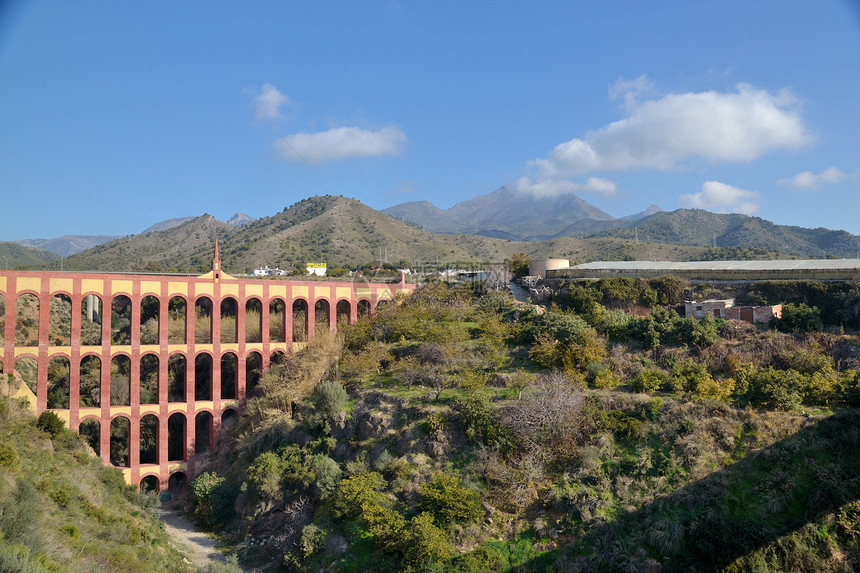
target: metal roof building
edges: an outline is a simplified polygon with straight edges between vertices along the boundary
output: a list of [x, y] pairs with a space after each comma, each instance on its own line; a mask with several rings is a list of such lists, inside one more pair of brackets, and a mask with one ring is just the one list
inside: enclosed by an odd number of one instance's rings
[[653, 278], [669, 274], [690, 280], [860, 280], [860, 259], [817, 259], [811, 260], [712, 261], [675, 262], [667, 261], [628, 261], [594, 262], [577, 265], [563, 269], [547, 270], [547, 278], [596, 278], [626, 276], [630, 277]]

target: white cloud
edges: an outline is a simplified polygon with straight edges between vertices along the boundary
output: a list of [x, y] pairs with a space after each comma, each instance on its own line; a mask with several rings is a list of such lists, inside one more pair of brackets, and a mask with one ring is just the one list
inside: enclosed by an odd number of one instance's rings
[[670, 94], [659, 98], [642, 101], [638, 97], [652, 89], [644, 76], [630, 82], [619, 81], [609, 90], [612, 98], [624, 97], [625, 118], [578, 138], [557, 145], [547, 158], [532, 160], [529, 165], [542, 169], [542, 174], [555, 178], [594, 171], [639, 168], [673, 169], [683, 162], [699, 158], [712, 162], [731, 161], [749, 161], [777, 149], [797, 149], [812, 142], [803, 122], [797, 100], [787, 89], [773, 94], [746, 84], [738, 84], [735, 92], [721, 93], [712, 91], [696, 93]]
[[262, 86], [260, 94], [254, 98], [253, 105], [255, 112], [261, 117], [266, 120], [276, 119], [280, 117], [280, 107], [289, 103], [288, 97], [280, 92], [276, 87], [270, 84], [266, 84]]
[[798, 188], [817, 188], [823, 183], [837, 183], [843, 180], [847, 175], [835, 167], [831, 167], [818, 174], [814, 174], [810, 171], [806, 171], [798, 174], [793, 177], [780, 179], [777, 183], [786, 184]]
[[326, 131], [314, 133], [299, 133], [287, 136], [281, 141], [276, 142], [276, 148], [287, 158], [298, 161], [302, 158], [308, 161], [317, 163], [329, 160], [387, 155], [398, 155], [407, 139], [399, 127], [389, 127], [376, 131], [355, 127], [338, 127]]
[[523, 177], [517, 181], [517, 189], [520, 191], [527, 191], [537, 196], [550, 196], [576, 192], [594, 193], [609, 196], [615, 195], [617, 190], [616, 184], [612, 181], [604, 178], [594, 177], [589, 178], [585, 183], [579, 183], [566, 179], [539, 179], [533, 182], [529, 178]]
[[688, 207], [708, 210], [723, 213], [738, 213], [750, 215], [756, 212], [759, 207], [759, 194], [755, 192], [738, 188], [716, 181], [707, 181], [703, 183], [701, 193], [683, 195], [679, 197], [680, 203]]

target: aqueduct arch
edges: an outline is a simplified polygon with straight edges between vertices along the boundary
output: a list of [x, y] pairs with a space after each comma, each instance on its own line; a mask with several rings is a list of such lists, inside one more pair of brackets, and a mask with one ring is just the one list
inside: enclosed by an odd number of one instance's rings
[[[74, 430], [81, 432], [106, 464], [114, 458], [129, 483], [151, 487], [157, 478], [160, 490], [194, 475], [196, 449], [205, 447], [196, 437], [199, 428], [208, 447], [216, 441], [221, 427], [234, 424], [246, 396], [272, 361], [303, 347], [319, 328], [337, 329], [338, 320], [354, 322], [360, 314], [368, 314], [382, 301], [393, 301], [397, 294], [415, 289], [401, 278], [399, 283], [360, 283], [329, 281], [298, 281], [236, 278], [222, 273], [216, 245], [212, 271], [200, 276], [80, 273], [52, 271], [0, 271], [0, 362], [8, 373], [15, 369], [34, 393], [36, 414], [52, 409]], [[198, 385], [197, 368], [206, 379]], [[319, 308], [325, 318], [321, 321], [314, 313]]]

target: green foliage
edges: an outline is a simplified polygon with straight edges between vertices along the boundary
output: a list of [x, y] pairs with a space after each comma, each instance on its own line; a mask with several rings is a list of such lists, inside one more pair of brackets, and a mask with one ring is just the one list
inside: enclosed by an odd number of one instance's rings
[[597, 370], [590, 383], [594, 388], [603, 389], [613, 389], [617, 387], [621, 384], [620, 378], [613, 373], [611, 369], [604, 367]]
[[195, 503], [194, 515], [200, 524], [209, 528], [220, 529], [235, 516], [233, 509], [235, 497], [235, 493], [228, 485], [225, 478], [219, 476], [213, 472], [206, 472], [197, 476], [190, 484], [190, 489]]
[[698, 380], [694, 393], [697, 398], [725, 401], [731, 397], [735, 388], [735, 382], [732, 378], [724, 379], [715, 379], [708, 374], [706, 377], [703, 377]]
[[378, 472], [362, 472], [342, 479], [333, 498], [332, 507], [332, 512], [335, 517], [346, 519], [354, 519], [362, 515], [363, 507], [380, 506], [385, 505], [385, 498], [381, 492], [385, 483], [383, 478]]
[[458, 411], [460, 415], [468, 437], [472, 440], [491, 448], [496, 448], [503, 452], [508, 452], [514, 450], [516, 442], [510, 430], [500, 423], [490, 402], [485, 397], [473, 396], [458, 402]]
[[337, 380], [324, 380], [316, 389], [311, 397], [311, 401], [315, 408], [314, 422], [326, 429], [339, 413], [346, 410], [349, 402], [349, 397], [343, 386]]
[[791, 410], [796, 408], [801, 404], [804, 381], [802, 375], [793, 370], [776, 370], [770, 366], [756, 371], [749, 375], [747, 381], [748, 386], [746, 394], [748, 401], [754, 406], [777, 410]]
[[428, 513], [421, 513], [411, 519], [404, 531], [403, 539], [399, 545], [405, 562], [413, 566], [430, 564], [439, 562], [451, 556], [453, 550], [445, 532], [435, 525], [432, 516]]
[[595, 329], [579, 317], [547, 310], [543, 315], [528, 315], [522, 322], [520, 329], [520, 338], [523, 342], [532, 343], [529, 354], [533, 361], [546, 368], [553, 368], [573, 372], [585, 368], [589, 363], [602, 361], [606, 354], [605, 344]]
[[652, 393], [669, 386], [670, 379], [669, 375], [662, 370], [656, 369], [642, 369], [639, 373], [633, 380], [632, 385], [632, 389], [637, 392]]
[[307, 558], [316, 553], [324, 549], [326, 536], [325, 531], [313, 524], [309, 524], [303, 528], [299, 544], [299, 548], [304, 558]]
[[19, 467], [20, 461], [16, 449], [9, 444], [0, 442], [0, 471], [7, 472], [15, 472]]
[[675, 339], [680, 343], [690, 344], [700, 349], [711, 346], [717, 342], [720, 338], [718, 331], [719, 323], [711, 314], [706, 314], [703, 318], [699, 319], [692, 317], [686, 317], [679, 320], [675, 327]]
[[688, 285], [687, 281], [674, 275], [665, 275], [649, 281], [650, 287], [656, 291], [658, 295], [660, 304], [676, 304], [681, 301], [684, 292]]
[[521, 277], [529, 275], [529, 266], [530, 258], [524, 253], [516, 253], [509, 258], [506, 262], [511, 273], [516, 277]]
[[694, 362], [691, 358], [676, 362], [672, 369], [672, 385], [675, 390], [696, 393], [701, 383], [710, 386], [713, 380], [711, 376], [708, 372], [705, 364], [698, 362]]
[[316, 475], [314, 481], [315, 488], [320, 498], [324, 500], [328, 498], [335, 492], [342, 477], [342, 472], [338, 464], [332, 458], [325, 456], [318, 456], [316, 463]]
[[822, 329], [823, 325], [820, 310], [814, 306], [810, 307], [804, 303], [795, 304], [791, 302], [783, 306], [781, 318], [771, 320], [771, 325], [775, 328], [783, 332], [801, 332], [805, 333], [819, 331]]
[[459, 478], [450, 474], [440, 473], [433, 476], [431, 480], [418, 489], [419, 494], [418, 509], [429, 513], [437, 525], [445, 526], [451, 523], [465, 523], [477, 520], [484, 515], [480, 495], [477, 491], [463, 486]]
[[53, 437], [60, 435], [65, 429], [65, 422], [54, 412], [46, 410], [39, 417], [37, 421], [37, 426], [42, 430], [48, 433]]

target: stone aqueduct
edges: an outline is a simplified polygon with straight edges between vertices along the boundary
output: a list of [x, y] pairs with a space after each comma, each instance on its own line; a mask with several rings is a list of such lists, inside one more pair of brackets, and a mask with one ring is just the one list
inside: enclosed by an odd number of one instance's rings
[[321, 327], [335, 330], [339, 321], [355, 322], [359, 315], [374, 312], [379, 304], [415, 288], [402, 280], [397, 284], [344, 282], [240, 279], [222, 273], [216, 245], [212, 271], [201, 276], [184, 276], [17, 271], [0, 271], [0, 288], [2, 349], [0, 371], [16, 371], [29, 383], [17, 391], [35, 401], [35, 412], [55, 411], [71, 428], [84, 434], [103, 461], [121, 468], [128, 483], [164, 489], [177, 478], [186, 479], [194, 473], [195, 455], [212, 447], [222, 426], [236, 421], [247, 392], [273, 361], [303, 347]]

